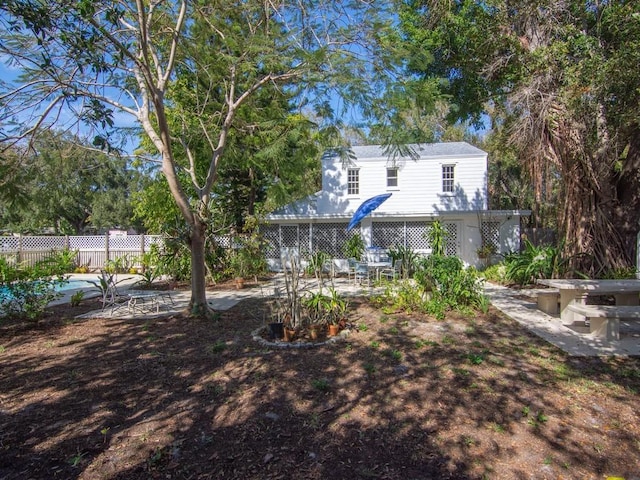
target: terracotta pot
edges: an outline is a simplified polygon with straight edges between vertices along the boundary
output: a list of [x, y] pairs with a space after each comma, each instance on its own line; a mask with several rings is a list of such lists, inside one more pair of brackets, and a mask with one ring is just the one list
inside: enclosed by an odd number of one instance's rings
[[236, 288], [238, 289], [242, 289], [244, 286], [244, 279], [242, 278], [236, 278], [235, 280]]
[[317, 340], [319, 335], [319, 327], [314, 325], [309, 328], [309, 335], [312, 340]]
[[284, 330], [284, 341], [289, 342], [293, 341], [295, 336], [295, 330], [290, 328], [285, 327]]
[[328, 335], [330, 336], [334, 336], [338, 335], [339, 331], [339, 327], [338, 325], [330, 324], [328, 327]]

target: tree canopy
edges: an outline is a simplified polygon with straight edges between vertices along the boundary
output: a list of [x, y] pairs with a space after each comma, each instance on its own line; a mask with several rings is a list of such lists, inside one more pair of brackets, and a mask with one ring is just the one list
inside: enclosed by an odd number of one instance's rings
[[80, 234], [112, 228], [128, 228], [133, 226], [130, 193], [138, 189], [139, 172], [127, 165], [126, 159], [109, 156], [86, 145], [82, 146], [82, 140], [60, 132], [46, 131], [34, 138], [32, 150], [21, 156], [21, 165], [11, 182], [20, 193], [7, 194], [0, 201], [0, 220], [4, 227], [15, 231], [40, 233], [47, 231], [68, 234]]
[[444, 92], [455, 104], [450, 118], [480, 121], [483, 114], [489, 114], [503, 146], [509, 146], [521, 163], [525, 174], [534, 188], [534, 215], [541, 215], [536, 207], [557, 190], [559, 234], [565, 240], [563, 253], [571, 270], [596, 275], [618, 268], [628, 268], [634, 264], [633, 252], [640, 216], [639, 140], [638, 103], [640, 92], [640, 71], [637, 67], [640, 54], [640, 3], [621, 0], [604, 2], [529, 0], [479, 2], [471, 0], [407, 0], [400, 3], [401, 26], [410, 52], [407, 64], [410, 71], [430, 84], [438, 78]]
[[311, 0], [292, 2], [267, 2], [255, 0], [163, 1], [150, 2], [119, 0], [97, 3], [92, 0], [36, 2], [28, 0], [7, 0], [2, 3], [0, 50], [22, 73], [17, 82], [1, 85], [0, 94], [2, 121], [14, 120], [15, 130], [6, 134], [4, 144], [21, 138], [68, 110], [104, 132], [95, 136], [95, 144], [110, 148], [116, 113], [132, 115], [153, 146], [170, 191], [188, 229], [192, 260], [192, 311], [196, 314], [208, 313], [205, 291], [204, 243], [212, 190], [241, 106], [250, 102], [260, 90], [270, 87], [275, 96], [280, 92], [294, 95], [300, 108], [315, 108], [326, 116], [333, 113], [331, 93], [341, 94], [347, 104], [366, 101], [376, 96], [385, 77], [381, 74], [389, 65], [381, 55], [369, 55], [370, 40], [390, 25], [384, 2]]

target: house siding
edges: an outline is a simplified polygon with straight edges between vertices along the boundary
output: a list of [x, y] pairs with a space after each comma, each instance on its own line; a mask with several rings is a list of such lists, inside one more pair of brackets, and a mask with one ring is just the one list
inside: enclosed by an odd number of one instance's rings
[[[487, 155], [483, 152], [463, 155], [437, 156], [423, 156], [416, 160], [408, 158], [402, 159], [393, 164], [380, 154], [376, 156], [361, 158], [359, 146], [352, 148], [357, 158], [348, 165], [344, 165], [339, 157], [326, 156], [323, 160], [323, 187], [317, 205], [319, 214], [340, 214], [354, 212], [363, 201], [378, 194], [390, 192], [394, 195], [377, 209], [375, 215], [390, 215], [404, 213], [415, 213], [434, 214], [447, 211], [461, 211], [482, 210], [487, 208]], [[442, 165], [455, 165], [454, 193], [442, 193]], [[348, 195], [347, 190], [347, 172], [349, 168], [359, 168], [360, 187], [358, 195]], [[398, 187], [387, 187], [387, 168], [390, 164], [398, 167]]]

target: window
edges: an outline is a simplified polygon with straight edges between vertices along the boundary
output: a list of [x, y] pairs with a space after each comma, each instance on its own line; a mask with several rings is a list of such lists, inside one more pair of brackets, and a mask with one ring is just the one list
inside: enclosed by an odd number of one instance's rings
[[442, 188], [443, 192], [451, 193], [454, 192], [454, 165], [442, 165]]
[[387, 168], [387, 187], [397, 187], [398, 185], [398, 168]]
[[348, 183], [348, 195], [359, 195], [359, 169], [348, 169], [347, 179]]

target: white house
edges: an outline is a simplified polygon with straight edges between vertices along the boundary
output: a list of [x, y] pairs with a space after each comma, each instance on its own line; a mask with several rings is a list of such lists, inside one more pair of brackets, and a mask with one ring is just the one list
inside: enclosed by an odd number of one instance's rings
[[[401, 245], [428, 254], [430, 249], [426, 234], [433, 220], [439, 220], [447, 230], [446, 254], [459, 256], [466, 265], [480, 265], [476, 250], [484, 243], [492, 243], [499, 252], [518, 251], [520, 242], [520, 217], [530, 215], [530, 211], [488, 211], [487, 174], [487, 153], [465, 142], [411, 145], [414, 156], [394, 159], [388, 157], [380, 145], [352, 147], [350, 156], [346, 159], [337, 152], [327, 152], [322, 159], [322, 190], [316, 194], [275, 211], [267, 217], [268, 225], [262, 230], [268, 244], [267, 255], [273, 267], [277, 267], [282, 252], [293, 249], [303, 256], [317, 250], [325, 251], [337, 259], [345, 259], [341, 248], [353, 232], [360, 232], [367, 246], [387, 248]], [[349, 233], [346, 228], [354, 212], [364, 200], [383, 193], [393, 194]], [[347, 262], [339, 261], [342, 268]]]

